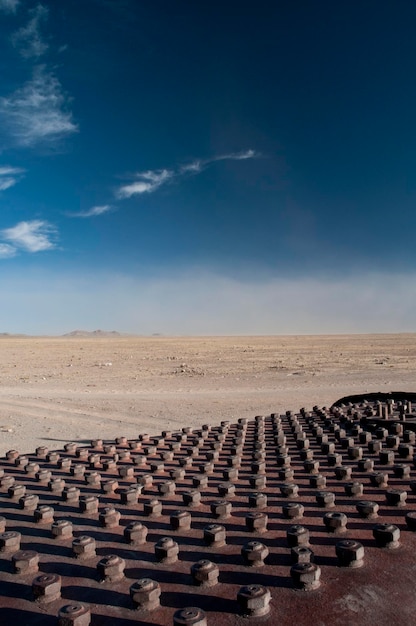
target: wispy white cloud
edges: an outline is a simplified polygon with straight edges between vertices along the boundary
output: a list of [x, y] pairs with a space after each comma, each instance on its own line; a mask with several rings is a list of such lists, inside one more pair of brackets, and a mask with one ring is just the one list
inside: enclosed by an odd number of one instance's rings
[[19, 51], [24, 58], [38, 58], [44, 54], [47, 50], [48, 46], [44, 41], [40, 32], [41, 23], [48, 17], [48, 9], [40, 4], [29, 12], [32, 16], [28, 23], [15, 32], [12, 37], [12, 43]]
[[51, 143], [77, 131], [79, 127], [72, 121], [72, 113], [67, 110], [67, 98], [58, 79], [42, 65], [34, 67], [33, 78], [9, 96], [0, 98], [0, 122], [3, 117], [5, 126], [18, 145], [27, 146], [32, 146], [42, 143]]
[[86, 218], [94, 217], [102, 215], [111, 211], [113, 207], [108, 204], [106, 205], [101, 205], [95, 206], [90, 209], [86, 211], [74, 212], [68, 212], [65, 214], [69, 217]]
[[20, 0], [0, 0], [0, 10], [4, 11], [8, 13], [15, 13], [20, 3]]
[[56, 236], [57, 232], [55, 227], [47, 221], [39, 220], [34, 220], [30, 221], [23, 221], [10, 228], [4, 229], [0, 231], [0, 238], [10, 243], [14, 246], [28, 252], [34, 253], [52, 249], [56, 247], [54, 240]]
[[164, 169], [162, 170], [149, 170], [144, 172], [140, 172], [135, 175], [136, 180], [130, 184], [122, 186], [118, 189], [116, 194], [118, 198], [122, 199], [129, 198], [134, 195], [146, 193], [152, 193], [175, 176], [175, 171]]
[[21, 168], [8, 166], [0, 167], [0, 191], [3, 191], [15, 185], [20, 180], [22, 175], [25, 171]]
[[241, 152], [229, 153], [215, 156], [208, 159], [198, 159], [182, 165], [175, 169], [150, 170], [137, 173], [131, 183], [121, 186], [116, 192], [116, 197], [120, 199], [124, 199], [145, 193], [151, 193], [155, 191], [163, 185], [176, 178], [191, 174], [196, 174], [200, 173], [206, 168], [216, 162], [227, 160], [242, 160], [251, 159], [260, 155], [251, 149]]
[[4, 259], [9, 258], [15, 256], [17, 251], [15, 247], [9, 244], [1, 244], [0, 242], [0, 259]]

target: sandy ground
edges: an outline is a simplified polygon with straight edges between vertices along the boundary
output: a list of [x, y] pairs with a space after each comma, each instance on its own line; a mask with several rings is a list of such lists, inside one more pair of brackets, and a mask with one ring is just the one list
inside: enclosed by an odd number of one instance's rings
[[113, 439], [121, 434], [135, 439], [139, 433], [160, 434], [161, 430], [218, 423], [223, 419], [235, 420], [239, 418], [317, 405], [329, 405], [342, 396], [354, 393], [397, 390], [416, 391], [416, 334], [386, 335], [167, 338], [163, 337], [0, 337], [0, 456], [13, 447], [23, 453], [33, 452], [38, 445], [46, 445], [51, 449], [59, 449], [67, 441], [86, 442], [93, 438]]

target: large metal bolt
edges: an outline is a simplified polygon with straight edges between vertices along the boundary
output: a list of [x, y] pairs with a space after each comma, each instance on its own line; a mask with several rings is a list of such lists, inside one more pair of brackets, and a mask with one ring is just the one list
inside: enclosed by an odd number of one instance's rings
[[104, 557], [99, 561], [97, 565], [97, 569], [98, 575], [100, 580], [106, 582], [116, 582], [124, 578], [125, 561], [117, 555], [109, 555]]
[[401, 443], [398, 447], [398, 453], [399, 457], [405, 459], [411, 459], [414, 453], [414, 446], [409, 443]]
[[189, 512], [180, 510], [172, 513], [170, 519], [171, 527], [175, 530], [189, 530], [191, 526], [191, 515]]
[[269, 549], [263, 544], [259, 542], [255, 541], [250, 541], [243, 546], [241, 550], [241, 554], [244, 561], [246, 565], [250, 566], [259, 567], [264, 565], [264, 561], [269, 553]]
[[53, 522], [51, 529], [51, 533], [53, 538], [60, 539], [67, 539], [72, 538], [73, 531], [73, 527], [71, 522], [66, 520], [58, 520]]
[[53, 523], [54, 519], [54, 510], [52, 507], [45, 505], [40, 505], [34, 512], [34, 519], [35, 523]]
[[293, 480], [294, 476], [294, 471], [293, 469], [289, 467], [284, 467], [286, 468], [279, 468], [278, 473], [279, 479], [285, 482], [289, 482]]
[[348, 521], [347, 517], [344, 513], [340, 512], [329, 512], [324, 515], [323, 519], [327, 532], [339, 534], [346, 532], [347, 521]]
[[371, 485], [376, 487], [383, 488], [387, 487], [389, 477], [387, 473], [385, 472], [375, 472], [371, 474], [370, 475], [370, 479]]
[[292, 519], [299, 518], [303, 517], [304, 511], [304, 506], [299, 503], [290, 502], [282, 505], [282, 512], [284, 517], [288, 519]]
[[332, 442], [323, 442], [321, 445], [321, 451], [322, 453], [327, 455], [329, 454], [333, 454], [335, 451], [335, 444]]
[[253, 508], [262, 509], [267, 507], [267, 495], [259, 492], [254, 492], [256, 493], [249, 494], [248, 503], [250, 508]]
[[85, 472], [85, 465], [78, 463], [76, 464], [71, 466], [70, 471], [70, 475], [80, 477], [84, 476]]
[[139, 476], [137, 480], [137, 483], [143, 487], [143, 489], [147, 489], [151, 487], [153, 483], [153, 476], [150, 474], [144, 474], [140, 476]]
[[232, 503], [225, 500], [216, 500], [210, 504], [211, 512], [214, 518], [221, 519], [225, 519], [231, 517]]
[[300, 545], [302, 546], [295, 546], [291, 548], [291, 558], [294, 563], [308, 563], [313, 562], [314, 558], [314, 553], [310, 548]]
[[92, 471], [85, 474], [85, 483], [91, 487], [100, 487], [101, 483], [101, 474], [96, 471]]
[[283, 483], [280, 487], [280, 491], [283, 497], [290, 498], [297, 498], [299, 489], [298, 485], [294, 483]]
[[58, 626], [89, 626], [91, 622], [91, 613], [89, 607], [81, 603], [75, 602], [64, 606], [59, 610], [58, 615]]
[[413, 512], [408, 512], [405, 517], [406, 522], [408, 529], [414, 532], [416, 531], [416, 511], [411, 511]]
[[51, 479], [48, 484], [48, 488], [50, 492], [57, 493], [61, 493], [63, 490], [65, 486], [65, 480], [62, 479], [58, 477], [54, 478], [51, 478]]
[[148, 528], [138, 521], [134, 521], [124, 528], [123, 535], [126, 541], [127, 542], [133, 545], [140, 545], [145, 543], [148, 532]]
[[361, 496], [363, 493], [363, 484], [358, 482], [352, 481], [353, 482], [348, 482], [344, 485], [344, 489], [347, 496], [354, 497]]
[[218, 566], [209, 560], [204, 559], [199, 561], [191, 566], [191, 574], [194, 584], [204, 587], [210, 587], [214, 586], [218, 583], [219, 571]]
[[397, 548], [400, 544], [399, 542], [400, 538], [400, 529], [396, 526], [392, 524], [384, 523], [386, 524], [377, 524], [373, 529], [373, 535], [376, 542], [377, 546], [392, 549]]
[[117, 511], [114, 507], [111, 506], [103, 508], [99, 515], [99, 522], [101, 526], [108, 528], [118, 527], [121, 515], [119, 511]]
[[170, 470], [169, 474], [172, 479], [172, 480], [179, 481], [184, 479], [185, 475], [185, 470], [181, 468], [177, 468]]
[[61, 594], [61, 577], [56, 574], [42, 574], [35, 578], [32, 583], [32, 591], [35, 599], [38, 603], [43, 604], [52, 602], [60, 598]]
[[411, 469], [409, 465], [403, 464], [395, 464], [393, 468], [394, 475], [399, 478], [409, 478], [410, 476], [410, 471]]
[[79, 536], [73, 540], [72, 545], [73, 556], [78, 559], [86, 559], [90, 558], [95, 557], [96, 553], [96, 542], [94, 538], [89, 536]]
[[392, 506], [401, 507], [406, 507], [407, 492], [405, 490], [395, 489], [391, 489], [386, 491], [386, 496], [387, 504]]
[[331, 508], [335, 506], [335, 494], [331, 492], [322, 491], [318, 491], [316, 495], [316, 501], [319, 506], [326, 508]]
[[389, 465], [389, 466], [394, 464], [395, 456], [395, 455], [394, 451], [390, 450], [381, 450], [379, 453], [379, 461], [381, 465]]
[[156, 518], [162, 516], [162, 504], [158, 499], [153, 498], [143, 503], [144, 505], [143, 512], [145, 516]]
[[192, 477], [192, 484], [195, 489], [203, 488], [207, 487], [208, 483], [208, 477], [207, 475], [199, 474], [201, 475], [196, 475]]
[[252, 532], [265, 533], [267, 530], [268, 517], [266, 513], [258, 512], [251, 512], [246, 515], [245, 519], [247, 530]]
[[39, 555], [36, 551], [28, 550], [20, 550], [13, 554], [12, 558], [13, 568], [15, 572], [21, 574], [34, 573], [38, 571]]
[[270, 610], [269, 604], [271, 599], [271, 593], [267, 588], [261, 585], [248, 585], [241, 588], [240, 589], [237, 595], [237, 600], [242, 614], [248, 617], [260, 617], [268, 614]]
[[38, 463], [33, 462], [29, 462], [25, 467], [25, 473], [31, 476], [32, 475], [36, 474], [39, 471], [40, 467]]
[[134, 477], [134, 466], [124, 465], [118, 468], [118, 472], [120, 477], [126, 479], [133, 479]]
[[68, 486], [63, 489], [62, 496], [63, 501], [65, 501], [73, 504], [78, 502], [80, 497], [80, 489], [74, 486]]
[[155, 545], [155, 555], [157, 560], [162, 563], [167, 564], [171, 564], [177, 561], [178, 558], [179, 548], [178, 544], [170, 537], [162, 537]]
[[302, 546], [307, 546], [309, 543], [309, 530], [301, 525], [292, 525], [287, 531], [287, 540], [289, 547]]
[[348, 466], [344, 466], [340, 465], [341, 466], [336, 466], [334, 471], [337, 480], [350, 480], [352, 473], [352, 468]]
[[158, 491], [161, 496], [167, 496], [175, 494], [176, 489], [176, 485], [174, 481], [173, 480], [169, 480], [158, 484]]
[[203, 474], [210, 475], [213, 473], [214, 469], [214, 465], [212, 462], [209, 462], [201, 464], [198, 467], [200, 473]]
[[37, 507], [39, 502], [39, 498], [40, 497], [35, 494], [31, 494], [23, 496], [19, 500], [19, 505], [21, 509], [28, 510], [35, 510]]
[[14, 499], [18, 499], [22, 497], [26, 494], [26, 486], [22, 484], [15, 484], [8, 488], [8, 494], [9, 498]]
[[50, 470], [42, 469], [41, 469], [36, 473], [35, 477], [38, 482], [48, 482], [51, 480], [52, 474]]
[[99, 500], [98, 497], [91, 495], [81, 496], [79, 503], [79, 508], [81, 513], [96, 514], [98, 511]]
[[0, 552], [7, 553], [18, 551], [20, 547], [21, 537], [21, 533], [16, 531], [7, 531], [0, 534]]
[[[310, 461], [314, 461], [314, 453], [312, 449], [308, 448], [303, 448], [299, 453], [300, 458], [303, 462]], [[305, 471], [309, 471], [306, 468], [304, 465]]]
[[231, 482], [223, 482], [218, 484], [218, 491], [220, 496], [223, 497], [233, 497], [235, 494], [235, 485]]
[[364, 562], [364, 548], [362, 544], [354, 540], [342, 540], [336, 544], [336, 554], [338, 558], [339, 565], [344, 567], [357, 568], [362, 566]]
[[238, 479], [239, 471], [237, 468], [227, 468], [223, 470], [223, 478], [227, 481], [235, 481]]
[[306, 473], [311, 474], [318, 474], [319, 472], [320, 464], [318, 460], [309, 459], [304, 461], [304, 469]]
[[328, 454], [326, 458], [329, 466], [332, 467], [337, 467], [342, 464], [342, 454], [339, 454], [335, 452], [331, 452], [333, 453]]
[[358, 461], [358, 467], [359, 471], [364, 472], [372, 472], [374, 468], [374, 461], [371, 459], [367, 458], [363, 458]]
[[204, 536], [204, 540], [206, 544], [212, 547], [220, 547], [225, 545], [226, 539], [226, 530], [224, 526], [216, 524], [211, 524], [204, 527], [203, 532]]
[[148, 578], [144, 578], [136, 581], [130, 586], [130, 596], [137, 609], [145, 611], [152, 611], [160, 606], [160, 602], [161, 588], [159, 583]]
[[206, 612], [201, 609], [196, 607], [186, 607], [175, 612], [173, 618], [173, 626], [207, 626]]
[[324, 475], [320, 474], [315, 474], [317, 475], [310, 475], [309, 479], [309, 483], [312, 488], [316, 488], [321, 489], [325, 487], [326, 485], [326, 478]]
[[294, 586], [305, 591], [311, 591], [317, 589], [320, 585], [321, 568], [313, 563], [304, 562], [302, 563], [297, 563], [292, 566], [290, 572]]
[[135, 484], [123, 489], [119, 490], [120, 500], [122, 504], [137, 504], [140, 493], [141, 495], [142, 485]]
[[362, 447], [356, 446], [351, 446], [349, 447], [348, 448], [348, 455], [349, 459], [354, 460], [358, 460], [362, 458], [363, 456], [363, 451]]
[[360, 516], [367, 519], [372, 519], [376, 518], [378, 513], [379, 507], [378, 503], [371, 501], [362, 500], [356, 503], [356, 508]]
[[266, 481], [267, 483], [266, 475], [262, 474], [255, 474], [250, 476], [249, 477], [249, 483], [251, 488], [258, 489], [262, 489], [266, 487]]
[[184, 491], [182, 495], [183, 501], [186, 506], [191, 507], [196, 507], [200, 505], [201, 498], [201, 494], [198, 490], [194, 489], [189, 489], [191, 490]]

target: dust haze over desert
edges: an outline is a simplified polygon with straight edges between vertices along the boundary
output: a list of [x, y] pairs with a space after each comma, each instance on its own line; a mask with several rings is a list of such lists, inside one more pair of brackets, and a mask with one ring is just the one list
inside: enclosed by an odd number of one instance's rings
[[57, 337], [16, 336], [5, 334], [0, 336], [1, 369], [0, 382], [0, 455], [13, 448], [24, 454], [33, 452], [37, 446], [45, 445], [50, 449], [60, 449], [68, 441], [87, 443], [96, 437], [111, 440], [121, 435], [133, 439], [143, 432], [156, 435], [165, 429], [175, 430], [186, 426], [197, 427], [205, 423], [217, 424], [224, 419], [229, 420], [307, 407], [329, 405], [344, 395], [382, 391], [416, 391], [414, 376], [416, 369], [416, 334], [408, 334], [181, 337], [150, 336], [146, 337], [122, 335], [115, 331], [76, 332]]

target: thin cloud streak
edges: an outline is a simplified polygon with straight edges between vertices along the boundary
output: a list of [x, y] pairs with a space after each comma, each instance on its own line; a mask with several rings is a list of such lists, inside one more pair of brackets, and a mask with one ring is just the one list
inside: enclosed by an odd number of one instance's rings
[[173, 180], [189, 174], [199, 174], [206, 168], [218, 161], [233, 160], [237, 161], [255, 158], [260, 155], [251, 149], [243, 152], [231, 153], [216, 156], [209, 159], [197, 159], [176, 169], [149, 170], [144, 172], [140, 172], [135, 175], [136, 180], [126, 185], [120, 187], [115, 194], [118, 199], [127, 199], [133, 196], [148, 193], [152, 193], [164, 185]]
[[8, 166], [0, 167], [0, 191], [6, 190], [18, 183], [22, 176], [25, 170], [21, 168]]
[[20, 3], [20, 0], [0, 0], [0, 11], [3, 11], [7, 13], [16, 13], [18, 7]]
[[174, 171], [165, 169], [163, 170], [159, 170], [140, 172], [136, 174], [137, 181], [127, 185], [120, 187], [116, 194], [119, 199], [124, 199], [132, 197], [130, 196], [146, 193], [151, 193], [155, 191], [164, 184], [165, 184], [176, 175]]
[[0, 238], [10, 243], [15, 247], [31, 253], [35, 253], [52, 249], [57, 246], [53, 241], [57, 233], [56, 229], [53, 225], [46, 221], [40, 220], [33, 220], [31, 221], [23, 221], [10, 228], [4, 229], [0, 231]]
[[90, 209], [86, 211], [74, 212], [68, 212], [65, 214], [69, 217], [80, 218], [89, 218], [99, 216], [107, 213], [111, 211], [113, 207], [107, 204], [108, 205], [101, 205], [95, 206]]
[[48, 46], [43, 40], [40, 33], [40, 29], [41, 23], [48, 17], [48, 9], [40, 4], [30, 12], [33, 16], [26, 25], [22, 27], [12, 35], [12, 43], [19, 51], [22, 57], [27, 59], [34, 58], [38, 58], [47, 52]]
[[72, 113], [66, 110], [67, 106], [67, 99], [57, 78], [42, 65], [37, 65], [34, 70], [32, 79], [8, 97], [0, 97], [0, 121], [3, 116], [6, 127], [18, 145], [30, 147], [47, 142], [55, 142], [70, 134], [77, 132], [78, 127], [72, 120]]
[[0, 244], [0, 259], [5, 259], [14, 257], [16, 255], [17, 251], [15, 247], [8, 244]]

